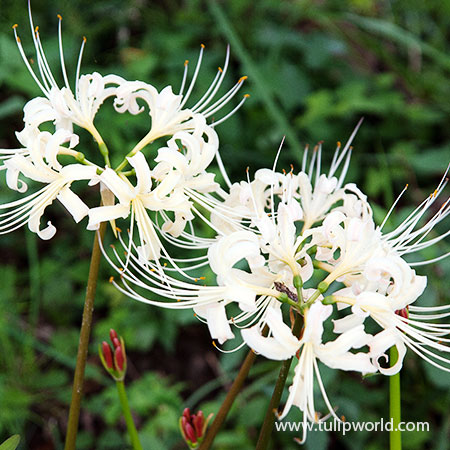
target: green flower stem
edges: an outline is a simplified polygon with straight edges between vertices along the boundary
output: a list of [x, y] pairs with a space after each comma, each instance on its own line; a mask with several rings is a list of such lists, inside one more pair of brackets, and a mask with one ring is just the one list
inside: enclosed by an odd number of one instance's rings
[[[390, 450], [401, 450], [402, 446], [401, 436], [401, 432], [399, 429], [399, 424], [401, 421], [401, 398], [400, 375], [400, 371], [396, 374], [389, 377], [390, 395], [390, 416], [393, 422], [393, 427], [391, 432], [390, 430]], [[391, 367], [398, 360], [398, 352], [396, 346], [391, 347], [390, 353]]]
[[76, 450], [76, 441], [83, 389], [84, 375], [90, 335], [97, 282], [100, 262], [101, 258], [101, 252], [99, 244], [99, 239], [103, 240], [106, 228], [106, 223], [101, 223], [99, 231], [99, 234], [95, 234], [91, 259], [84, 306], [77, 357], [72, 392], [65, 446], [65, 450]]
[[232, 385], [213, 422], [210, 427], [209, 427], [204, 439], [199, 448], [199, 450], [209, 450], [227, 415], [236, 397], [240, 391], [257, 355], [250, 349], [241, 367], [237, 376]]
[[116, 381], [116, 384], [121, 405], [127, 428], [133, 449], [134, 450], [144, 450], [140, 442], [138, 435], [129, 406], [128, 399], [126, 393], [124, 382], [123, 380], [119, 381]]
[[[293, 358], [284, 361], [281, 367], [278, 377], [265, 417], [259, 436], [255, 450], [263, 450], [267, 449], [275, 420], [275, 414], [279, 405], [289, 371]], [[292, 332], [295, 336], [299, 336], [303, 322], [301, 314], [297, 313]]]

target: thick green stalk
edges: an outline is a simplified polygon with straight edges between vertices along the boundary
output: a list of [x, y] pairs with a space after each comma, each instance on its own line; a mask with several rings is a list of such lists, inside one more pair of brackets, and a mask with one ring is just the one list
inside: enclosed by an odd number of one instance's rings
[[81, 403], [83, 392], [84, 375], [86, 363], [92, 320], [94, 304], [101, 254], [99, 239], [103, 240], [104, 235], [106, 228], [106, 222], [100, 225], [99, 235], [95, 234], [91, 259], [84, 306], [77, 357], [72, 392], [72, 396], [69, 415], [65, 446], [65, 450], [76, 450], [76, 441]]
[[241, 367], [237, 376], [232, 385], [213, 422], [209, 428], [204, 439], [199, 448], [199, 450], [208, 450], [211, 446], [227, 415], [236, 397], [240, 391], [257, 355], [250, 349]]
[[[390, 417], [393, 423], [392, 431], [390, 431], [390, 450], [401, 450], [402, 446], [401, 437], [401, 432], [399, 429], [399, 424], [401, 421], [401, 398], [400, 375], [400, 371], [396, 374], [389, 377], [390, 395]], [[390, 360], [392, 366], [398, 360], [398, 352], [395, 346], [390, 349]]]
[[128, 432], [131, 442], [133, 450], [143, 450], [142, 446], [139, 439], [138, 435], [129, 406], [128, 400], [125, 389], [124, 380], [120, 381], [116, 381], [116, 384], [120, 401]]
[[[281, 367], [279, 374], [272, 396], [271, 400], [267, 409], [265, 417], [259, 436], [255, 450], [265, 450], [268, 446], [273, 427], [275, 420], [275, 413], [279, 405], [289, 371], [293, 358], [284, 361]], [[302, 323], [302, 317], [298, 312], [293, 327], [293, 333], [296, 337], [300, 334]]]

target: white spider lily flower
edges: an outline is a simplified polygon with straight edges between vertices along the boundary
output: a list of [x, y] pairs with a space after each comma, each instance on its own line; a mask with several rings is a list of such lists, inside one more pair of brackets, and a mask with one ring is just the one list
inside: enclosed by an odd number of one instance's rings
[[[187, 78], [188, 66], [188, 61], [185, 62], [185, 68], [181, 87], [178, 94], [174, 93], [171, 86], [167, 86], [159, 92], [155, 87], [147, 83], [139, 81], [127, 82], [118, 87], [114, 104], [117, 111], [122, 113], [126, 111], [134, 115], [142, 113], [146, 108], [139, 104], [138, 100], [142, 101], [147, 105], [151, 123], [151, 127], [149, 131], [133, 149], [128, 156], [132, 156], [156, 139], [165, 136], [174, 134], [179, 131], [194, 131], [196, 124], [194, 118], [199, 116], [205, 120], [213, 116], [225, 106], [239, 91], [247, 77], [241, 77], [235, 85], [221, 97], [216, 100], [216, 95], [222, 84], [225, 77], [229, 62], [229, 47], [227, 51], [224, 68], [219, 68], [218, 72], [212, 83], [201, 98], [190, 109], [185, 106], [189, 99], [195, 85], [203, 57], [204, 45], [202, 45], [197, 63], [192, 79], [186, 92], [184, 93]], [[243, 99], [232, 111], [209, 126], [214, 126], [226, 120], [240, 108], [249, 95], [244, 95]]]
[[73, 217], [76, 222], [80, 221], [88, 214], [89, 208], [78, 196], [71, 191], [70, 186], [74, 181], [83, 180], [90, 180], [96, 176], [96, 168], [79, 164], [67, 165], [58, 172], [49, 168], [48, 166], [35, 164], [20, 154], [5, 162], [6, 169], [14, 173], [21, 173], [31, 179], [48, 184], [37, 192], [19, 200], [0, 205], [0, 211], [5, 210], [9, 211], [0, 214], [0, 235], [16, 230], [25, 224], [42, 239], [47, 240], [52, 238], [56, 232], [56, 228], [49, 221], [44, 229], [40, 229], [40, 222], [47, 206], [51, 205], [54, 200], [58, 199]]
[[363, 219], [355, 217], [348, 217], [339, 211], [332, 211], [325, 218], [321, 226], [313, 229], [310, 232], [313, 237], [312, 241], [317, 247], [316, 259], [320, 261], [325, 261], [319, 266], [330, 273], [325, 281], [328, 284], [335, 280], [342, 281], [347, 285], [352, 284], [351, 277], [356, 274], [357, 276], [364, 270], [366, 262], [371, 258], [383, 254], [383, 250], [380, 244], [381, 233], [375, 228], [375, 224], [371, 218], [367, 218]]
[[[32, 160], [35, 164], [42, 165], [46, 163], [50, 169], [61, 170], [62, 166], [56, 157], [61, 154], [71, 155], [76, 157], [80, 154], [73, 149], [79, 143], [79, 137], [68, 130], [61, 128], [52, 133], [45, 131], [41, 131], [36, 127], [26, 127], [20, 132], [16, 132], [16, 137], [23, 146], [23, 148], [12, 150], [0, 150], [1, 159], [6, 160], [11, 159], [19, 155]], [[7, 168], [4, 163], [0, 168], [1, 171]], [[10, 186], [11, 189], [18, 190], [17, 187]], [[11, 174], [7, 174], [7, 181]], [[63, 144], [68, 144], [68, 146], [63, 146]], [[26, 185], [23, 191], [26, 190]]]
[[97, 73], [80, 76], [81, 61], [86, 38], [83, 38], [78, 60], [75, 79], [75, 94], [71, 89], [68, 78], [65, 65], [62, 41], [62, 17], [58, 15], [59, 20], [58, 35], [61, 70], [64, 82], [64, 87], [60, 88], [52, 71], [44, 52], [39, 33], [39, 27], [35, 27], [32, 18], [30, 0], [28, 4], [30, 26], [35, 50], [38, 69], [37, 73], [32, 68], [22, 46], [21, 40], [17, 33], [17, 24], [13, 27], [19, 51], [26, 66], [33, 78], [45, 97], [38, 97], [28, 102], [24, 110], [24, 120], [27, 125], [34, 127], [48, 121], [53, 121], [57, 129], [62, 128], [72, 131], [72, 125], [75, 124], [89, 131], [100, 145], [104, 142], [93, 124], [94, 117], [104, 100], [115, 94], [116, 85], [124, 80], [114, 75], [103, 77]]
[[[375, 335], [373, 341], [369, 344], [371, 358], [382, 374], [392, 375], [401, 370], [407, 347], [409, 348], [426, 361], [439, 369], [450, 372], [450, 357], [441, 355], [450, 352], [449, 340], [450, 325], [430, 322], [450, 316], [449, 312], [441, 312], [450, 309], [449, 305], [437, 307], [422, 308], [403, 303], [412, 313], [401, 314], [400, 310], [395, 310], [396, 304], [392, 300], [389, 295], [385, 296], [374, 292], [363, 292], [357, 296], [341, 295], [337, 292], [334, 300], [352, 306], [352, 314], [343, 318], [334, 321], [334, 332], [345, 332], [359, 321], [360, 324], [369, 316], [384, 329]], [[388, 358], [385, 352], [392, 346], [397, 347], [399, 356], [397, 361], [393, 366], [386, 368], [381, 366], [378, 361], [381, 357], [388, 362]], [[409, 297], [410, 304], [416, 300]], [[416, 294], [421, 295], [420, 290]]]
[[[370, 207], [368, 207], [365, 195], [353, 183], [349, 184], [343, 185], [350, 162], [352, 150], [351, 144], [362, 122], [361, 118], [344, 147], [338, 142], [328, 174], [321, 173], [321, 165], [322, 143], [315, 147], [308, 168], [308, 147], [306, 147], [303, 156], [301, 172], [297, 175], [298, 179], [298, 195], [296, 196], [300, 202], [303, 214], [303, 230], [309, 229], [317, 222], [323, 219], [329, 210], [340, 200], [345, 200], [350, 194], [352, 198], [359, 203], [363, 203], [362, 209], [371, 213]], [[343, 163], [339, 178], [335, 175]]]
[[298, 274], [304, 283], [310, 279], [313, 273], [313, 264], [311, 259], [307, 252], [310, 245], [301, 246], [305, 238], [301, 235], [297, 234], [295, 223], [301, 216], [301, 211], [283, 203], [278, 204], [276, 218], [274, 213], [270, 217], [266, 214], [259, 219], [255, 220], [257, 227], [261, 234], [261, 248], [263, 252], [268, 254], [269, 260], [268, 266], [271, 271], [278, 274], [282, 277], [285, 284], [292, 285], [292, 278]]
[[159, 259], [163, 247], [147, 210], [154, 211], [164, 210], [169, 211], [182, 211], [188, 216], [190, 209], [190, 204], [187, 198], [181, 192], [174, 189], [178, 182], [180, 177], [175, 171], [171, 171], [162, 182], [153, 188], [151, 178], [151, 171], [142, 152], [127, 159], [136, 172], [137, 183], [134, 187], [126, 177], [107, 167], [98, 178], [115, 196], [118, 200], [119, 204], [96, 207], [90, 210], [88, 229], [93, 230], [98, 229], [101, 222], [114, 220], [120, 218], [126, 218], [131, 215], [131, 230], [135, 221], [138, 228], [141, 247], [140, 255], [146, 260], [155, 260]]
[[[320, 374], [317, 359], [332, 368], [344, 370], [351, 370], [363, 373], [376, 372], [376, 367], [371, 363], [369, 355], [359, 352], [354, 354], [349, 350], [362, 347], [371, 343], [372, 336], [365, 333], [363, 325], [358, 326], [342, 334], [336, 340], [326, 343], [322, 343], [323, 324], [332, 313], [332, 305], [323, 305], [319, 300], [310, 307], [305, 316], [305, 325], [302, 337], [299, 339], [292, 335], [290, 327], [284, 324], [280, 308], [268, 308], [265, 317], [265, 321], [269, 327], [271, 336], [266, 337], [262, 336], [260, 325], [241, 331], [244, 341], [255, 351], [270, 359], [281, 360], [290, 358], [299, 352], [299, 360], [296, 367], [293, 382], [289, 389], [290, 393], [283, 411], [279, 417], [280, 421], [286, 416], [293, 405], [298, 406], [303, 413], [303, 422], [319, 422], [319, 417], [315, 410], [314, 393], [314, 383], [316, 378], [323, 398], [328, 408], [329, 412], [336, 420], [340, 420], [336, 415], [328, 399]], [[307, 427], [303, 426], [303, 441], [305, 440]]]

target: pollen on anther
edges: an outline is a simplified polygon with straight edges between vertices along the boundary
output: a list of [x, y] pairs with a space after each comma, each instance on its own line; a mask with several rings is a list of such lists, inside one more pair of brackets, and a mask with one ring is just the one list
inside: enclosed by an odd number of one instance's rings
[[114, 277], [112, 275], [109, 279], [109, 283], [112, 283], [114, 281]]
[[116, 227], [116, 231], [120, 233], [123, 231], [118, 227]]
[[346, 417], [343, 415], [342, 414], [341, 419], [343, 422], [346, 422]]
[[202, 42], [201, 47], [203, 50], [205, 47], [205, 46]]
[[286, 171], [283, 167], [282, 171], [284, 175], [286, 175]]
[[199, 280], [203, 280], [207, 279], [203, 276], [199, 277]]
[[39, 31], [39, 26], [36, 26], [34, 32], [35, 30], [36, 35]]
[[84, 35], [83, 38], [82, 37], [84, 44], [87, 40], [87, 39]]
[[242, 76], [239, 80], [238, 82], [240, 83], [248, 79], [248, 76]]
[[21, 39], [17, 36], [16, 40], [17, 40], [18, 43], [21, 43]]
[[337, 141], [337, 147], [340, 148], [341, 146], [341, 142], [339, 141]]
[[164, 263], [163, 266], [166, 267], [167, 267], [167, 263]]
[[217, 347], [217, 346], [214, 340], [213, 339], [212, 344], [216, 349]]
[[187, 66], [189, 64], [189, 60], [185, 60], [184, 65], [185, 66]]
[[124, 268], [119, 268], [119, 271], [122, 272], [124, 271]]
[[155, 269], [154, 268], [150, 268], [150, 270], [151, 272], [155, 272]]
[[61, 21], [62, 21], [62, 16], [59, 14], [57, 14], [57, 18]]
[[16, 29], [18, 26], [18, 24], [14, 24], [12, 27], [12, 29]]
[[250, 96], [250, 94], [244, 94], [244, 98], [249, 98]]
[[223, 70], [219, 65], [218, 70], [221, 74], [223, 71]]
[[246, 169], [246, 173], [249, 173], [249, 166], [247, 166]]

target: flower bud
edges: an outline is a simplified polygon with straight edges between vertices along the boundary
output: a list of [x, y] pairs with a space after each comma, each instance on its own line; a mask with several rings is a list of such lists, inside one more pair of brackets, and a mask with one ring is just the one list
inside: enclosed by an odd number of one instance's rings
[[103, 341], [101, 346], [99, 346], [99, 352], [100, 358], [105, 369], [115, 381], [121, 381], [124, 379], [126, 371], [126, 360], [125, 345], [123, 339], [119, 336], [115, 330], [111, 329], [109, 334], [113, 347], [113, 351], [110, 345], [105, 341]]
[[112, 353], [111, 349], [109, 345], [106, 341], [103, 341], [102, 344], [102, 349], [103, 357], [104, 357], [107, 368], [112, 369], [113, 367], [113, 362]]
[[210, 419], [212, 418], [213, 414], [210, 414], [206, 420], [202, 411], [198, 411], [197, 414], [191, 414], [189, 408], [185, 408], [179, 422], [181, 433], [185, 441], [190, 449], [195, 449], [202, 441], [204, 436]]

